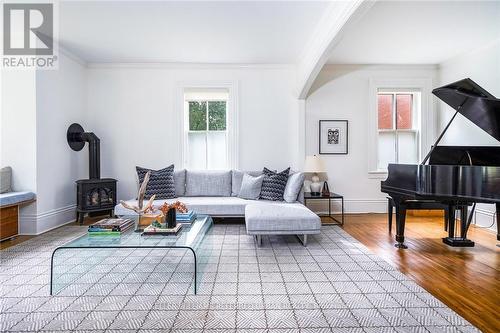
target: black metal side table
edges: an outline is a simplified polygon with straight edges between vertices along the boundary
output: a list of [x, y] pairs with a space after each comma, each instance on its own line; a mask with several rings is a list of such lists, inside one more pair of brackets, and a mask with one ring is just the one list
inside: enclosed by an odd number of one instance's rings
[[[344, 198], [342, 195], [335, 193], [330, 192], [329, 195], [313, 195], [309, 192], [305, 192], [304, 195], [304, 204], [307, 205], [307, 201], [310, 200], [328, 200], [328, 215], [318, 215], [321, 217], [326, 217], [330, 219], [332, 221], [334, 221], [334, 223], [324, 223], [327, 224], [338, 224], [343, 225], [344, 223]], [[340, 200], [341, 202], [341, 221], [340, 221], [333, 216], [331, 210], [331, 201], [333, 200]]]

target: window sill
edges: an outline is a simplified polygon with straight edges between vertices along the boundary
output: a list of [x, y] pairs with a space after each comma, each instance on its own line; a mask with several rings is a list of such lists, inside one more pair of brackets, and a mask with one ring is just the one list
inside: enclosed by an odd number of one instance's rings
[[368, 174], [368, 178], [371, 179], [386, 179], [388, 174], [388, 172], [386, 171], [378, 170], [376, 171], [369, 171]]

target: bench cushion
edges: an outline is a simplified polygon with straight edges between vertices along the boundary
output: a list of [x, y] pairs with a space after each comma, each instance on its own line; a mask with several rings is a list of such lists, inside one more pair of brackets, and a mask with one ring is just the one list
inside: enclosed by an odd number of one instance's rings
[[321, 224], [320, 218], [314, 213], [306, 207], [299, 203], [292, 203], [258, 202], [254, 204], [248, 204], [245, 209], [245, 222], [248, 234], [316, 234], [320, 232]]
[[31, 192], [6, 192], [8, 193], [4, 193], [0, 194], [0, 206], [6, 206], [18, 204], [27, 201], [34, 200], [35, 198], [35, 194]]

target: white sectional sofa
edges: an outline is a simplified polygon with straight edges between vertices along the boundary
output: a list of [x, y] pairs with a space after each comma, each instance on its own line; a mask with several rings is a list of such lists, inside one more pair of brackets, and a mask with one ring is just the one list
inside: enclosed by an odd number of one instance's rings
[[[174, 173], [175, 190], [177, 198], [169, 199], [155, 200], [154, 205], [158, 206], [166, 202], [173, 202], [178, 200], [186, 204], [190, 210], [194, 210], [197, 214], [205, 214], [215, 217], [244, 217], [248, 234], [255, 235], [260, 246], [261, 240], [261, 235], [287, 235], [291, 234], [302, 236], [301, 240], [306, 246], [307, 235], [320, 233], [321, 223], [319, 217], [302, 204], [303, 200], [303, 192], [301, 191], [295, 202], [256, 200], [247, 200], [238, 197], [244, 172], [236, 170], [222, 171], [197, 171], [181, 170]], [[133, 213], [120, 204], [115, 207], [115, 215], [129, 215]], [[248, 174], [257, 175], [263, 172], [253, 171]], [[127, 200], [131, 203], [137, 200]]]

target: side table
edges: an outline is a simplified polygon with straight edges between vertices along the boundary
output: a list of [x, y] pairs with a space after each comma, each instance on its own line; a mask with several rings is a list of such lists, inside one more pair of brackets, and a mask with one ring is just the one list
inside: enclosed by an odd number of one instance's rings
[[[329, 195], [313, 195], [309, 192], [305, 192], [304, 195], [304, 205], [307, 205], [307, 201], [312, 200], [328, 200], [328, 215], [318, 215], [321, 217], [328, 217], [334, 223], [324, 223], [327, 224], [336, 224], [343, 225], [344, 223], [344, 197], [341, 195], [336, 193], [330, 192]], [[340, 200], [341, 202], [341, 221], [340, 221], [333, 216], [331, 210], [331, 201], [333, 200]]]

